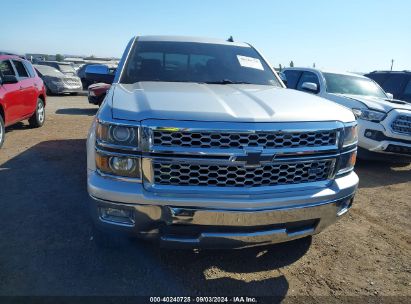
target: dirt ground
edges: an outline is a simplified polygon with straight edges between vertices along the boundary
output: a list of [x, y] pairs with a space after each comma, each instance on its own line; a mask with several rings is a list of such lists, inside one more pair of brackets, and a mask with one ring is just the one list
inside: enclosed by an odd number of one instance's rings
[[394, 301], [411, 302], [411, 166], [397, 166], [375, 162], [360, 162], [355, 169], [360, 177], [360, 187], [353, 207], [347, 216], [322, 233], [311, 238], [268, 247], [231, 251], [164, 251], [153, 245], [139, 242], [127, 244], [120, 248], [99, 249], [92, 238], [92, 232], [87, 210], [85, 138], [97, 109], [87, 103], [86, 96], [72, 97], [49, 97], [47, 107], [47, 121], [43, 128], [31, 130], [25, 122], [7, 129], [5, 146], [0, 151], [0, 295], [157, 295], [180, 296], [188, 295], [277, 296], [281, 299], [286, 296], [289, 302], [303, 298], [316, 302], [327, 302], [332, 298], [344, 301], [360, 299]]

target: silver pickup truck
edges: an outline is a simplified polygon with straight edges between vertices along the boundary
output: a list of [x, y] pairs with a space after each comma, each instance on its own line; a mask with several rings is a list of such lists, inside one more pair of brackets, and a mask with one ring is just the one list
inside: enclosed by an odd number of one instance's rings
[[312, 95], [287, 89], [261, 54], [249, 44], [220, 40], [186, 37], [147, 36], [133, 38], [126, 48], [113, 82], [90, 130], [87, 142], [88, 189], [92, 215], [96, 227], [101, 230], [118, 230], [130, 235], [159, 241], [161, 245], [173, 247], [239, 248], [287, 241], [316, 234], [337, 220], [351, 207], [359, 179], [353, 170], [357, 147], [357, 126], [353, 112], [339, 105]]

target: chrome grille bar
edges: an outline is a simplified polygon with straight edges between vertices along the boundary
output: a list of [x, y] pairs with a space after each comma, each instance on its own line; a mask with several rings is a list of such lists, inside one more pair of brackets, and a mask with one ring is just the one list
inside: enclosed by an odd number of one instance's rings
[[293, 148], [316, 147], [335, 145], [337, 138], [337, 132], [334, 130], [299, 132], [285, 132], [281, 131], [271, 132], [222, 132], [218, 131], [208, 132], [169, 131], [157, 130], [153, 132], [153, 144], [156, 146], [202, 148], [229, 149], [230, 148], [256, 147], [260, 147], [264, 149], [283, 148]]
[[320, 160], [304, 161], [284, 163], [285, 162], [268, 164], [257, 167], [251, 167], [232, 165], [214, 165], [196, 164], [176, 162], [153, 162], [154, 178], [155, 184], [162, 185], [185, 186], [201, 186], [224, 187], [251, 187], [270, 186], [303, 183], [321, 181], [327, 180], [332, 173], [334, 166], [334, 160]]

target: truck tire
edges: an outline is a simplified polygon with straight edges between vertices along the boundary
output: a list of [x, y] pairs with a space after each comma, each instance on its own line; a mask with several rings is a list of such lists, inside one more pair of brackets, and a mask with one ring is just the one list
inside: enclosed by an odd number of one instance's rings
[[45, 114], [46, 116], [44, 104], [43, 100], [39, 99], [37, 101], [36, 109], [32, 117], [29, 118], [29, 123], [32, 128], [36, 128], [40, 127], [44, 124], [45, 120]]
[[4, 142], [5, 136], [5, 124], [3, 119], [1, 115], [0, 116], [0, 148], [1, 148]]

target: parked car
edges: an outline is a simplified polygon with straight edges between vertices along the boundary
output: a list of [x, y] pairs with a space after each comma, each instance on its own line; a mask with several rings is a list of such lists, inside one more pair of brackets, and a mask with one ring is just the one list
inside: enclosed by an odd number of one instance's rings
[[89, 64], [83, 64], [77, 71], [77, 75], [81, 80], [83, 87], [84, 90], [88, 89], [89, 85], [93, 84], [91, 83], [93, 82], [89, 82], [86, 78], [86, 74], [85, 73], [87, 66], [91, 65]]
[[62, 73], [69, 76], [77, 76], [77, 74], [71, 63], [66, 62], [50, 61], [39, 61], [35, 63], [38, 65], [43, 65], [52, 67], [58, 70]]
[[45, 84], [48, 94], [64, 94], [68, 93], [72, 94], [76, 94], [82, 91], [82, 86], [80, 78], [76, 76], [72, 76], [66, 75], [62, 73], [58, 70], [50, 66], [42, 65], [34, 65], [38, 75], [42, 78]]
[[9, 55], [0, 55], [0, 148], [3, 144], [5, 139], [5, 127], [12, 125], [23, 120], [28, 119], [29, 123], [31, 127], [40, 127], [44, 124], [45, 118], [46, 92], [43, 82], [38, 76], [30, 62], [17, 56]]
[[[351, 206], [358, 183], [358, 176], [353, 171], [356, 155], [357, 135], [356, 121], [352, 111], [322, 98], [291, 90], [286, 90], [278, 76], [258, 51], [246, 43], [210, 39], [160, 36], [133, 37], [125, 51], [112, 86], [98, 112], [87, 139], [88, 189], [92, 214], [96, 227], [117, 230], [143, 238], [158, 240], [163, 246], [237, 248], [287, 241], [318, 233], [346, 213]], [[94, 238], [101, 241], [111, 237], [96, 230]]]
[[94, 64], [92, 65], [88, 65], [85, 72], [85, 77], [88, 82], [92, 83], [88, 88], [88, 97], [89, 103], [94, 104], [100, 106], [104, 99], [108, 90], [109, 90], [114, 79], [116, 68], [110, 68], [109, 66], [100, 64]]
[[[95, 63], [91, 64], [86, 64], [81, 67], [78, 72], [78, 76], [82, 79], [83, 87], [86, 89], [92, 84], [100, 82], [106, 83], [110, 83], [113, 81], [115, 72], [117, 67], [117, 66], [110, 64], [98, 64]], [[87, 70], [91, 67], [100, 69], [104, 71], [104, 75], [100, 73], [99, 78], [95, 78], [92, 74], [91, 77], [87, 76]], [[103, 79], [99, 79], [102, 77], [103, 77]]]
[[359, 149], [359, 158], [389, 160], [397, 162], [411, 162], [411, 106], [403, 101], [392, 99], [392, 94], [386, 93], [379, 85], [369, 78], [357, 74], [329, 72], [310, 68], [287, 68], [283, 70], [287, 80], [287, 87], [293, 89], [307, 92], [336, 102], [352, 110], [358, 119]]
[[107, 92], [110, 88], [112, 84], [102, 83], [97, 83], [90, 85], [88, 88], [88, 100], [90, 104], [92, 104], [100, 106], [102, 103], [105, 97]]
[[370, 78], [377, 82], [386, 92], [391, 92], [394, 98], [405, 101], [411, 104], [411, 71], [375, 71], [370, 73], [365, 75], [365, 76]]

